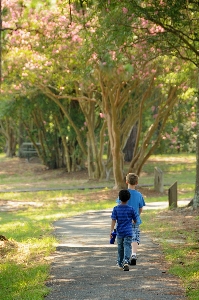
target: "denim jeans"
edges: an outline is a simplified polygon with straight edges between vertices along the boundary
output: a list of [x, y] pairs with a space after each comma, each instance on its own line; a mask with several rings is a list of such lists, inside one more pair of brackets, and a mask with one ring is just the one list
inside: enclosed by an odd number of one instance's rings
[[117, 237], [118, 249], [118, 263], [121, 267], [124, 262], [128, 262], [129, 264], [129, 260], [131, 256], [132, 247], [131, 245], [132, 241], [132, 237], [128, 237], [120, 238]]

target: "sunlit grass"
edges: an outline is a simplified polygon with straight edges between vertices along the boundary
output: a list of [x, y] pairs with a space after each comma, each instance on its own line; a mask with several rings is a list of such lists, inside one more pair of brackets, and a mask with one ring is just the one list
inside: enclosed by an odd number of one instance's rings
[[156, 211], [149, 210], [143, 212], [142, 218], [143, 222], [142, 227], [142, 231], [148, 233], [156, 241], [160, 244], [164, 253], [166, 260], [168, 260], [170, 267], [169, 272], [177, 276], [181, 279], [186, 290], [186, 293], [189, 300], [198, 300], [199, 290], [199, 254], [198, 235], [198, 231], [193, 228], [193, 230], [188, 232], [185, 230], [183, 230], [183, 220], [181, 225], [182, 229], [174, 228], [172, 223], [167, 220], [162, 220], [160, 217], [160, 212]]
[[[49, 261], [44, 259], [55, 250], [56, 240], [52, 234], [53, 226], [53, 222], [59, 219], [73, 216], [89, 210], [96, 210], [109, 208], [115, 205], [115, 201], [104, 201], [96, 202], [88, 201], [77, 203], [61, 204], [55, 200], [50, 200], [64, 195], [61, 192], [46, 192], [42, 192], [38, 194], [38, 200], [43, 203], [43, 206], [38, 208], [31, 207], [25, 211], [21, 210], [14, 212], [4, 213], [0, 212], [0, 218], [1, 234], [7, 237], [9, 240], [4, 250], [4, 255], [0, 267], [0, 300], [6, 300], [10, 299], [38, 300], [42, 299], [47, 292], [45, 285], [45, 281], [48, 276], [49, 268]], [[33, 200], [33, 193], [25, 193], [26, 202]], [[16, 200], [20, 200], [24, 197], [24, 193], [14, 194]], [[13, 200], [13, 195], [5, 193], [4, 195]], [[72, 197], [72, 192], [70, 191], [68, 196]], [[65, 191], [64, 196], [68, 195]]]
[[[91, 210], [98, 210], [112, 208], [115, 204], [115, 199], [92, 201], [87, 201], [94, 190], [85, 189], [80, 192], [84, 196], [84, 200], [80, 199], [77, 201], [78, 190], [42, 191], [37, 192], [15, 193], [0, 193], [0, 199], [5, 201], [20, 202], [26, 203], [26, 206], [19, 206], [17, 211], [4, 212], [0, 212], [0, 218], [1, 234], [7, 237], [9, 241], [2, 250], [0, 269], [0, 300], [43, 300], [48, 291], [45, 285], [45, 281], [49, 273], [49, 262], [48, 257], [54, 251], [57, 242], [53, 234], [53, 222], [59, 219], [67, 218]], [[197, 255], [193, 258], [189, 260], [186, 258], [194, 252], [193, 248], [197, 246], [197, 241], [196, 232], [189, 234], [184, 233], [187, 243], [187, 249], [181, 245], [175, 249], [168, 240], [180, 238], [181, 232], [176, 232], [170, 223], [161, 221], [158, 217], [159, 211], [148, 210], [144, 212], [142, 218], [143, 222], [142, 226], [142, 230], [157, 239], [162, 246], [166, 258], [172, 263], [171, 272], [181, 278], [186, 286], [187, 294], [190, 300], [196, 300], [199, 292], [198, 282], [199, 258]], [[169, 158], [166, 156], [155, 156], [150, 158], [149, 162], [144, 166], [143, 171], [139, 179], [139, 184], [151, 184], [151, 189], [153, 189], [154, 177], [154, 167], [159, 167], [164, 173], [165, 193], [156, 197], [145, 198], [146, 202], [168, 201], [168, 197], [167, 193], [168, 187], [177, 181], [178, 185], [178, 199], [192, 198], [194, 194], [195, 182], [195, 155], [190, 155], [186, 156], [187, 162], [184, 155], [176, 155]], [[22, 179], [14, 174], [8, 177], [1, 174], [0, 181], [3, 177], [3, 183], [11, 187], [12, 183], [18, 183], [21, 187], [28, 183], [28, 177]], [[48, 184], [51, 186], [56, 186], [56, 182]], [[6, 159], [0, 155], [0, 161]], [[79, 184], [79, 182], [73, 182], [74, 186]], [[195, 283], [196, 289], [192, 289]], [[68, 187], [72, 186], [69, 182]], [[30, 201], [32, 204], [28, 205]]]

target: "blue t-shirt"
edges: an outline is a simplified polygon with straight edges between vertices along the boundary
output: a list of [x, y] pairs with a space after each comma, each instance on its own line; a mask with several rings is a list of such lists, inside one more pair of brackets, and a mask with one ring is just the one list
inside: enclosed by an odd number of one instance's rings
[[[127, 204], [133, 208], [138, 215], [139, 216], [138, 218], [138, 222], [137, 220], [136, 225], [140, 225], [142, 222], [141, 218], [140, 217], [139, 209], [146, 205], [144, 199], [142, 195], [139, 191], [130, 189], [127, 190], [130, 192], [131, 196], [127, 203]], [[121, 202], [118, 197], [116, 201], [118, 203], [122, 203]]]
[[128, 236], [132, 236], [132, 220], [137, 221], [138, 217], [138, 216], [134, 209], [128, 205], [126, 204], [121, 204], [119, 205], [114, 207], [112, 213], [111, 217], [112, 219], [117, 221], [117, 227], [116, 229], [118, 238], [123, 238]]

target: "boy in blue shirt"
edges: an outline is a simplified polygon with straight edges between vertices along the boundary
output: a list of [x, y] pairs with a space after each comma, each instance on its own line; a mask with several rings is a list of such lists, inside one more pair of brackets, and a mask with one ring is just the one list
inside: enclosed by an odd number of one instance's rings
[[132, 223], [136, 223], [138, 220], [138, 216], [134, 209], [128, 205], [127, 204], [127, 203], [130, 198], [130, 192], [127, 190], [121, 190], [119, 193], [119, 199], [122, 203], [114, 207], [112, 212], [111, 219], [112, 219], [111, 226], [111, 231], [110, 238], [112, 238], [112, 233], [115, 227], [116, 222], [117, 220], [117, 226], [116, 230], [117, 234], [118, 254], [118, 266], [125, 271], [129, 271], [129, 267], [132, 249]]
[[[140, 192], [136, 190], [136, 186], [138, 183], [138, 177], [139, 176], [134, 173], [128, 173], [126, 177], [126, 182], [128, 185], [128, 190], [130, 193], [130, 198], [127, 204], [133, 208], [136, 212], [138, 216], [138, 220], [132, 227], [133, 232], [132, 239], [132, 253], [130, 263], [132, 265], [136, 265], [138, 244], [139, 246], [140, 242], [140, 230], [139, 226], [142, 222], [140, 216], [143, 210], [143, 206], [145, 206], [145, 202], [143, 197], [141, 193]], [[116, 202], [120, 203], [118, 198]]]
[[133, 226], [133, 231], [132, 244], [132, 248], [131, 265], [136, 265], [137, 255], [136, 257], [137, 253], [138, 246], [140, 243], [140, 230], [139, 226], [142, 222], [140, 216], [143, 210], [143, 206], [145, 206], [144, 198], [143, 198], [142, 194], [135, 189], [137, 184], [138, 184], [138, 175], [137, 175], [134, 173], [128, 173], [126, 177], [126, 182], [128, 185], [128, 191], [130, 192], [131, 196], [128, 202], [128, 206], [129, 204], [135, 210], [139, 217], [138, 216], [138, 220], [135, 225], [134, 223]]

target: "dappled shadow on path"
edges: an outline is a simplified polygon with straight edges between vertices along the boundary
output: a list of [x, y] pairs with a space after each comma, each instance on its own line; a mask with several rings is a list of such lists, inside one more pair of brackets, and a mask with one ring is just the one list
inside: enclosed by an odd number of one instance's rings
[[91, 212], [72, 218], [55, 222], [55, 234], [59, 239], [60, 242], [54, 255], [51, 271], [51, 275], [46, 285], [51, 288], [51, 292], [46, 298], [46, 300], [59, 300], [64, 299], [77, 300], [94, 299], [98, 300], [112, 299], [117, 300], [121, 299], [154, 300], [184, 300], [183, 291], [177, 278], [168, 274], [163, 258], [162, 254], [157, 244], [153, 243], [150, 238], [142, 234], [137, 266], [131, 266], [129, 272], [120, 271], [116, 266], [117, 248], [116, 244], [109, 245], [110, 217], [111, 211], [103, 211], [99, 212]]

